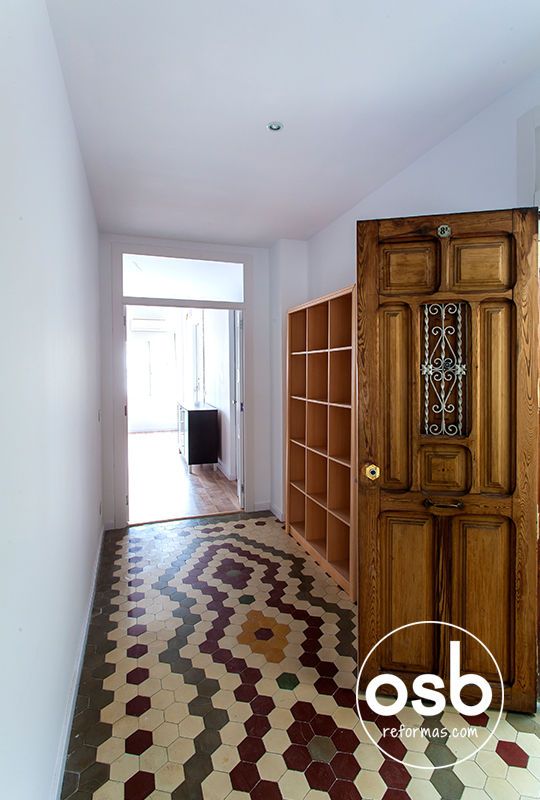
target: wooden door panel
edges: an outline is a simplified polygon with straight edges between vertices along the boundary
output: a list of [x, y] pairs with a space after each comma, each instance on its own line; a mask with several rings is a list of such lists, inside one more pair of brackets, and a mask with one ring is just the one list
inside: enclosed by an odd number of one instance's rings
[[381, 361], [381, 379], [384, 422], [383, 427], [383, 452], [384, 456], [382, 486], [396, 491], [409, 489], [411, 480], [411, 455], [409, 422], [410, 418], [410, 310], [406, 304], [384, 304], [380, 310], [381, 350], [384, 355]]
[[471, 454], [468, 448], [460, 445], [435, 443], [437, 444], [423, 445], [420, 449], [420, 461], [421, 489], [426, 492], [440, 494], [464, 494], [470, 490], [471, 477]]
[[380, 255], [380, 281], [381, 293], [400, 296], [408, 294], [429, 293], [436, 291], [439, 281], [440, 268], [439, 249], [438, 243], [433, 240], [423, 242], [410, 242], [388, 243], [381, 248]]
[[[500, 517], [471, 517], [455, 517], [452, 528], [452, 621], [474, 634], [491, 650], [500, 668], [505, 685], [510, 685], [513, 678], [514, 650], [515, 584], [515, 532], [511, 520]], [[498, 684], [498, 677], [492, 661], [486, 651], [470, 637], [464, 636], [462, 640], [462, 662], [464, 671], [481, 674], [494, 683]]]
[[[461, 625], [482, 639], [498, 659], [506, 684], [506, 708], [533, 711], [536, 703], [538, 432], [538, 314], [537, 209], [512, 210], [358, 222], [358, 360], [359, 662], [383, 635], [405, 623], [435, 618]], [[419, 626], [385, 647], [365, 678], [384, 670], [395, 671], [409, 684], [418, 670], [442, 672], [448, 652], [448, 634], [442, 633], [434, 643]], [[482, 673], [493, 682], [493, 667], [483, 649], [464, 641], [463, 670]], [[365, 468], [372, 463], [381, 467], [380, 479], [371, 482]]]
[[[381, 607], [384, 617], [384, 627], [387, 632], [412, 622], [436, 618], [437, 613], [436, 582], [437, 567], [436, 562], [435, 530], [432, 517], [425, 515], [384, 514], [381, 519], [382, 533], [380, 555], [382, 583], [381, 592]], [[416, 673], [433, 672], [436, 666], [436, 655], [433, 629], [428, 626], [415, 626], [402, 631], [388, 639], [383, 648], [383, 669]]]
[[513, 303], [506, 300], [489, 300], [481, 303], [479, 309], [479, 360], [480, 370], [479, 393], [479, 409], [482, 426], [478, 455], [479, 465], [479, 491], [488, 494], [509, 494], [513, 487], [514, 459], [513, 432], [515, 423], [514, 404], [513, 354], [515, 350], [515, 328]]
[[513, 286], [514, 280], [514, 273], [511, 255], [511, 240], [509, 236], [494, 235], [492, 236], [479, 236], [463, 239], [457, 238], [452, 241], [450, 255], [450, 274], [449, 289], [460, 292], [498, 292], [505, 291]]

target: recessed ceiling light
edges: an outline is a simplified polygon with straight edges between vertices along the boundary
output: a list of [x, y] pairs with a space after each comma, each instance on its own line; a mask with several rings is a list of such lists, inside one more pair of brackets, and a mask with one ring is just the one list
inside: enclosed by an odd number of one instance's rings
[[278, 131], [282, 129], [283, 128], [283, 124], [281, 122], [277, 121], [273, 121], [269, 123], [268, 122], [267, 128], [271, 131]]

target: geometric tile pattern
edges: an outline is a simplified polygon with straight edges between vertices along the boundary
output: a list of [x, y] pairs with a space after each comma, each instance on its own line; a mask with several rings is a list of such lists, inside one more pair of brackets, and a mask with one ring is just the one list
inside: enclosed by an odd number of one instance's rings
[[[325, 800], [408, 800], [516, 800], [540, 797], [540, 729], [538, 715], [505, 714], [494, 738], [473, 759], [444, 769], [430, 769], [465, 756], [471, 744], [444, 735], [458, 716], [447, 710], [437, 718], [414, 719], [415, 711], [406, 707], [398, 718], [378, 717], [363, 703], [362, 710], [371, 736], [398, 761], [383, 754], [369, 739], [357, 716], [354, 697], [356, 607], [325, 573], [305, 555], [272, 515], [240, 514], [143, 526], [105, 533], [95, 599], [65, 771], [61, 800], [242, 800]], [[411, 744], [383, 733], [392, 721], [399, 725], [421, 724], [425, 735]], [[496, 716], [490, 712], [473, 719], [457, 718], [487, 738]]]

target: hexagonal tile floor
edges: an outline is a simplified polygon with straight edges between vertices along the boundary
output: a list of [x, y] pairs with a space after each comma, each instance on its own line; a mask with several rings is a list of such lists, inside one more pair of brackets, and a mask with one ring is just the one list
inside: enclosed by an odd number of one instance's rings
[[[447, 710], [437, 719], [422, 719], [407, 707], [397, 718], [372, 715], [364, 704], [366, 730], [359, 721], [355, 706], [355, 606], [317, 566], [308, 559], [271, 514], [240, 514], [136, 527], [105, 534], [94, 606], [67, 759], [61, 800], [238, 800], [242, 798], [298, 800], [438, 800], [515, 800], [540, 797], [540, 726], [538, 716], [506, 714], [495, 734], [472, 759], [446, 767], [469, 754], [488, 738], [496, 720], [492, 712], [467, 720]], [[468, 726], [464, 739], [449, 737], [456, 724]], [[383, 729], [390, 725], [402, 725], [399, 737]], [[411, 730], [421, 734], [405, 741]]]

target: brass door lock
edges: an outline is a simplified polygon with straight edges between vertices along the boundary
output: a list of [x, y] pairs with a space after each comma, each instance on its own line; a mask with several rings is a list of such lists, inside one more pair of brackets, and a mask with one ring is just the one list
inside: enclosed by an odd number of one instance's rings
[[380, 468], [374, 464], [370, 464], [365, 467], [365, 474], [368, 479], [373, 481], [379, 478], [380, 474]]

